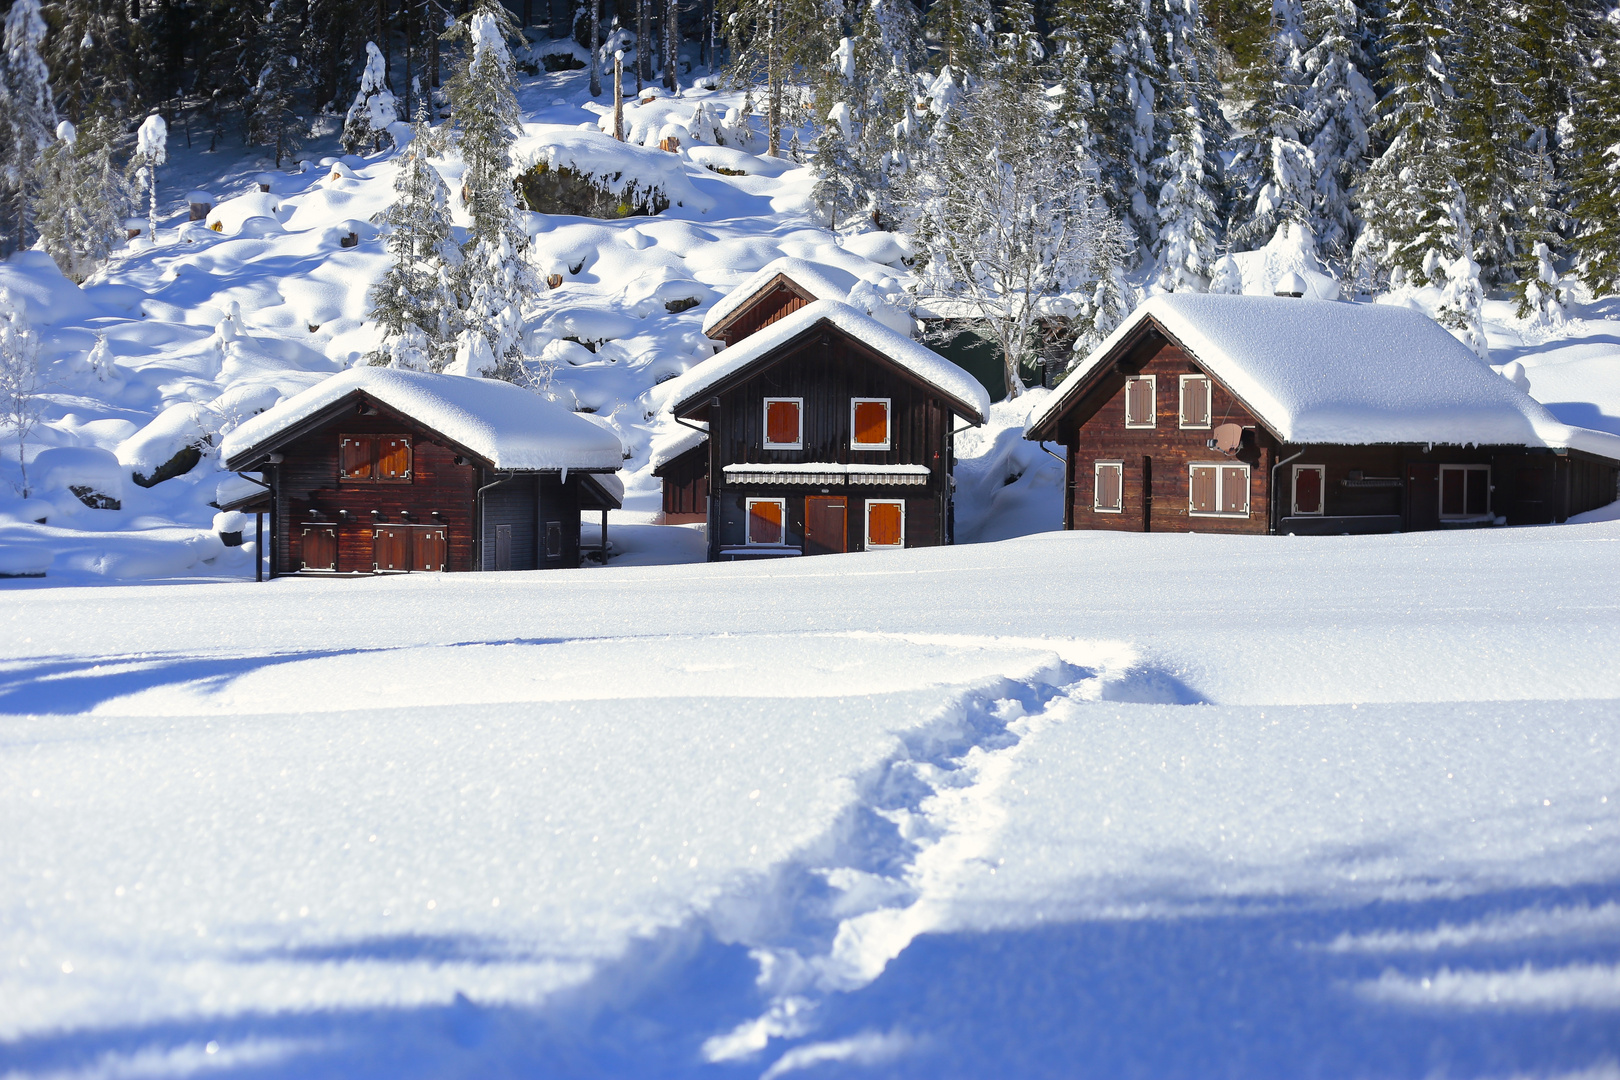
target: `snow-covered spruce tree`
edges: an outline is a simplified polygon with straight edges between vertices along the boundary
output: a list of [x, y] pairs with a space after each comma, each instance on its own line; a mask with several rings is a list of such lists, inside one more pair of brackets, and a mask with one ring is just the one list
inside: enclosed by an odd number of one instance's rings
[[1039, 320], [1055, 300], [1072, 309], [1078, 300], [1096, 293], [1100, 239], [1111, 224], [1091, 177], [1096, 168], [1076, 155], [1038, 82], [990, 80], [978, 82], [959, 98], [939, 124], [933, 155], [906, 177], [907, 202], [916, 212], [910, 228], [921, 249], [917, 287], [920, 294], [957, 299], [976, 314], [971, 321], [1002, 351], [1009, 396], [1023, 391], [1022, 367], [1040, 358]]
[[1528, 58], [1520, 49], [1503, 5], [1494, 0], [1453, 0], [1454, 35], [1449, 62], [1455, 83], [1451, 111], [1461, 168], [1456, 176], [1467, 198], [1476, 259], [1488, 284], [1512, 278], [1515, 265], [1534, 243], [1519, 249], [1524, 172], [1524, 145], [1530, 133], [1529, 99], [1518, 82], [1528, 71]]
[[58, 139], [42, 152], [33, 210], [41, 244], [65, 275], [81, 283], [122, 239], [122, 221], [131, 207], [127, 182], [112, 161], [111, 124], [103, 119], [94, 119], [82, 135], [66, 120], [58, 124]]
[[167, 161], [167, 125], [162, 116], [154, 112], [143, 121], [138, 130], [136, 148], [130, 164], [135, 173], [138, 187], [148, 193], [148, 239], [155, 243], [157, 223], [156, 169]]
[[1304, 70], [1310, 81], [1304, 91], [1301, 107], [1310, 155], [1315, 201], [1310, 222], [1322, 254], [1341, 268], [1348, 262], [1360, 229], [1351, 193], [1370, 162], [1372, 127], [1377, 121], [1377, 96], [1367, 76], [1372, 61], [1365, 48], [1366, 18], [1358, 0], [1303, 0], [1304, 32], [1310, 45], [1304, 56]]
[[836, 39], [828, 41], [828, 24], [815, 4], [804, 0], [721, 0], [731, 57], [728, 76], [735, 85], [762, 88], [769, 156], [779, 156], [783, 141], [783, 128], [794, 121], [796, 111], [794, 71], [811, 68], [830, 52]]
[[1282, 225], [1311, 222], [1315, 200], [1314, 156], [1305, 144], [1307, 122], [1305, 107], [1310, 78], [1304, 67], [1307, 48], [1303, 12], [1297, 0], [1275, 0], [1271, 33], [1268, 42], [1236, 73], [1236, 95], [1243, 103], [1240, 125], [1243, 132], [1232, 140], [1233, 157], [1226, 174], [1231, 191], [1231, 242], [1241, 250], [1256, 248], [1265, 243]]
[[38, 0], [15, 0], [6, 16], [3, 43], [4, 54], [0, 58], [0, 103], [5, 113], [0, 130], [0, 195], [4, 200], [11, 247], [24, 248], [35, 239], [30, 216], [29, 188], [42, 150], [52, 141], [58, 119], [50, 86], [50, 75], [41, 53], [46, 37], [46, 26]]
[[101, 3], [96, 0], [57, 0], [49, 6], [49, 32], [46, 38], [44, 57], [49, 68], [58, 109], [84, 129], [94, 115], [126, 116], [141, 94], [142, 65], [134, 44], [142, 35], [145, 28], [129, 19], [127, 5]]
[[29, 439], [42, 421], [40, 395], [48, 389], [46, 376], [39, 363], [39, 336], [30, 326], [20, 306], [9, 293], [0, 289], [0, 424], [15, 441], [21, 477], [20, 493], [25, 499], [31, 496], [26, 465], [26, 448]]
[[385, 149], [392, 141], [387, 128], [399, 119], [398, 104], [388, 84], [384, 57], [374, 42], [368, 41], [366, 45], [366, 61], [358, 90], [345, 118], [342, 140], [346, 151], [352, 154], [373, 150]]
[[455, 370], [468, 375], [489, 375], [521, 383], [527, 381], [523, 355], [521, 302], [539, 288], [524, 254], [528, 239], [516, 222], [516, 202], [511, 180], [510, 147], [521, 129], [522, 115], [515, 97], [512, 61], [505, 41], [512, 19], [499, 5], [487, 4], [474, 9], [465, 20], [466, 56], [447, 87], [463, 163], [463, 201], [472, 221], [463, 249], [464, 259], [456, 285], [462, 303], [463, 325], [457, 341]]
[[451, 235], [448, 190], [432, 161], [436, 143], [425, 106], [419, 106], [411, 143], [399, 154], [395, 184], [396, 200], [385, 213], [384, 224], [388, 230], [387, 247], [394, 263], [371, 292], [372, 318], [383, 330], [382, 346], [366, 358], [371, 365], [442, 371], [452, 358], [459, 329], [453, 283], [463, 258]]
[[942, 67], [949, 68], [959, 82], [970, 80], [981, 72], [990, 54], [990, 33], [994, 23], [994, 13], [990, 0], [939, 0], [927, 8], [926, 25], [929, 36], [938, 42]]
[[1179, 290], [1204, 288], [1223, 241], [1221, 157], [1229, 128], [1220, 109], [1214, 44], [1197, 0], [1154, 0], [1148, 24], [1162, 50], [1160, 61], [1164, 74], [1157, 112], [1155, 178], [1162, 187], [1155, 202], [1157, 236], [1152, 250], [1158, 261], [1161, 287]]
[[[835, 231], [844, 219], [869, 201], [870, 195], [866, 170], [856, 160], [851, 150], [849, 134], [853, 124], [849, 102], [840, 100], [833, 105], [814, 144], [814, 166], [815, 180], [811, 192], [812, 199], [827, 217], [827, 227]], [[852, 42], [846, 37], [842, 43], [848, 47]]]
[[1585, 80], [1580, 89], [1581, 107], [1573, 113], [1569, 174], [1576, 225], [1571, 243], [1578, 277], [1595, 296], [1620, 292], [1620, 10], [1589, 22], [1590, 43], [1583, 53], [1587, 59]]
[[296, 112], [296, 99], [306, 82], [306, 73], [300, 65], [299, 50], [304, 31], [304, 6], [302, 0], [272, 0], [261, 22], [262, 62], [250, 96], [249, 139], [253, 143], [274, 148], [276, 166], [295, 153], [301, 143], [305, 120]]
[[1441, 50], [1449, 35], [1446, 0], [1395, 0], [1388, 17], [1384, 39], [1384, 80], [1386, 89], [1375, 134], [1386, 141], [1386, 149], [1371, 163], [1355, 193], [1364, 224], [1351, 258], [1357, 279], [1374, 287], [1386, 278], [1393, 283], [1427, 284], [1436, 258], [1448, 263], [1459, 255], [1451, 213], [1460, 165], [1450, 114], [1451, 85]]
[[1563, 208], [1567, 203], [1567, 191], [1557, 176], [1553, 156], [1544, 132], [1536, 128], [1523, 155], [1522, 173], [1518, 187], [1522, 201], [1518, 208], [1518, 228], [1515, 242], [1521, 251], [1516, 262], [1519, 301], [1517, 313], [1520, 318], [1530, 318], [1545, 325], [1563, 320], [1570, 297], [1570, 286], [1557, 271], [1557, 247], [1563, 243], [1562, 231], [1569, 219]]
[[1459, 185], [1455, 191], [1449, 213], [1458, 254], [1448, 260], [1441, 260], [1432, 250], [1429, 256], [1428, 276], [1437, 280], [1440, 276], [1432, 264], [1439, 263], [1445, 281], [1436, 320], [1449, 328], [1484, 361], [1490, 358], [1483, 323], [1484, 288], [1481, 282], [1480, 266], [1473, 256], [1473, 240], [1465, 194]]

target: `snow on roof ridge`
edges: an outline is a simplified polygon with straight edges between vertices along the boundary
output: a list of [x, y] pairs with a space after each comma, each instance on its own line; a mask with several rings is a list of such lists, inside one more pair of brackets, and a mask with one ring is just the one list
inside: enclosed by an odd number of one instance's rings
[[981, 424], [989, 414], [990, 400], [982, 384], [956, 364], [845, 303], [832, 300], [816, 300], [690, 369], [680, 380], [671, 395], [677, 414], [685, 403], [820, 321], [826, 320], [977, 413], [970, 418]]
[[1301, 298], [1182, 293], [1157, 295], [1147, 300], [1081, 363], [1029, 419], [1028, 429], [1037, 428], [1065, 409], [1074, 393], [1126, 337], [1151, 316], [1287, 443], [1396, 443], [1568, 447], [1620, 459], [1620, 437], [1561, 424], [1540, 404], [1495, 372], [1426, 314], [1403, 306], [1322, 301]]
[[702, 325], [703, 332], [707, 334], [722, 321], [743, 306], [780, 273], [808, 292], [816, 300], [847, 301], [850, 292], [860, 280], [853, 272], [802, 258], [783, 256], [772, 261], [737, 286], [715, 304], [706, 315]]
[[576, 469], [589, 470], [616, 470], [622, 466], [622, 446], [614, 434], [527, 390], [502, 381], [365, 366], [340, 372], [254, 417], [228, 434], [221, 446], [222, 457], [227, 461], [257, 447], [278, 433], [317, 414], [359, 390], [477, 453], [499, 469], [526, 470]]

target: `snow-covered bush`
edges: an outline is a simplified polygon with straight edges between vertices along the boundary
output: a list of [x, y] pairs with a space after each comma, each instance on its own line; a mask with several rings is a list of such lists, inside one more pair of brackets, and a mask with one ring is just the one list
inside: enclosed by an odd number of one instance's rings
[[387, 83], [385, 59], [375, 43], [368, 41], [366, 45], [367, 59], [356, 96], [347, 113], [343, 131], [343, 144], [347, 152], [353, 154], [368, 150], [385, 150], [384, 140], [393, 143], [387, 128], [399, 119], [398, 104]]
[[26, 500], [31, 494], [27, 471], [26, 454], [28, 441], [42, 420], [40, 396], [47, 388], [48, 380], [39, 363], [39, 338], [28, 322], [20, 305], [7, 293], [0, 291], [0, 424], [15, 441], [21, 478], [20, 493]]

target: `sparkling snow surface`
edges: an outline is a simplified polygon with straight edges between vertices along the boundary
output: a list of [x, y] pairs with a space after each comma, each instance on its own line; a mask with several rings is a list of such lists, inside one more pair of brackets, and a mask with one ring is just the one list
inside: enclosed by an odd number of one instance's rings
[[17, 1076], [793, 1075], [974, 1076], [1608, 1076], [1620, 1038], [1620, 523], [1359, 539], [1049, 534], [998, 544], [764, 564], [79, 589], [10, 584], [0, 634], [0, 819], [7, 842], [0, 887], [0, 1067]]

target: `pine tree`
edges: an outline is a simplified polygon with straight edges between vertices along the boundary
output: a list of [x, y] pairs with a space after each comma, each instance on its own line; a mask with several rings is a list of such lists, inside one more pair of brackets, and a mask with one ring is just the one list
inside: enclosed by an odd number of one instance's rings
[[1233, 140], [1233, 159], [1226, 176], [1232, 189], [1231, 241], [1245, 248], [1257, 248], [1285, 224], [1311, 222], [1315, 198], [1313, 155], [1304, 142], [1307, 120], [1305, 105], [1310, 80], [1304, 66], [1307, 47], [1302, 10], [1294, 0], [1277, 0], [1270, 41], [1237, 73], [1238, 94], [1243, 101], [1242, 124], [1245, 133]]
[[1167, 291], [1205, 291], [1220, 249], [1220, 214], [1210, 194], [1216, 182], [1212, 174], [1212, 160], [1203, 143], [1203, 126], [1192, 108], [1184, 111], [1184, 120], [1172, 136], [1168, 155], [1162, 161], [1162, 181], [1158, 198], [1158, 285]]
[[1304, 56], [1304, 71], [1310, 79], [1301, 106], [1312, 171], [1315, 198], [1310, 223], [1323, 255], [1341, 266], [1348, 261], [1360, 229], [1352, 193], [1371, 158], [1371, 129], [1377, 120], [1377, 96], [1367, 76], [1372, 61], [1365, 48], [1365, 17], [1357, 0], [1303, 0], [1304, 33], [1310, 44]]
[[122, 5], [111, 5], [89, 0], [57, 0], [46, 13], [49, 25], [44, 54], [50, 71], [57, 102], [62, 112], [80, 128], [86, 128], [93, 116], [127, 117], [139, 99], [141, 74], [134, 43], [141, 36], [138, 24], [132, 25]]
[[794, 0], [725, 0], [724, 13], [732, 55], [729, 73], [733, 83], [750, 86], [763, 85], [768, 155], [778, 156], [782, 146], [782, 131], [794, 120], [796, 94], [792, 82], [796, 71], [814, 67], [832, 48], [838, 34], [829, 39], [828, 24], [815, 4]]
[[1529, 65], [1508, 24], [1505, 7], [1494, 0], [1454, 0], [1455, 39], [1450, 61], [1455, 77], [1455, 94], [1451, 109], [1459, 159], [1467, 164], [1457, 177], [1467, 198], [1477, 260], [1487, 283], [1509, 279], [1521, 255], [1528, 255], [1534, 241], [1520, 250], [1518, 244], [1522, 221], [1522, 184], [1526, 177], [1523, 147], [1530, 133], [1528, 114], [1530, 103], [1519, 82]]
[[1588, 23], [1591, 42], [1585, 53], [1588, 71], [1580, 92], [1582, 107], [1574, 112], [1570, 171], [1574, 213], [1578, 221], [1572, 243], [1578, 275], [1594, 296], [1620, 292], [1620, 20], [1598, 17]]
[[387, 249], [395, 261], [371, 292], [372, 318], [384, 331], [382, 346], [368, 357], [369, 364], [442, 371], [452, 357], [458, 332], [457, 309], [452, 283], [461, 264], [461, 254], [452, 239], [447, 187], [430, 160], [438, 146], [425, 106], [420, 104], [411, 141], [398, 157], [395, 184], [397, 199], [385, 212], [384, 223], [388, 230]]
[[58, 125], [58, 140], [41, 153], [38, 189], [34, 197], [34, 212], [42, 245], [65, 275], [81, 283], [122, 239], [122, 220], [128, 212], [130, 199], [126, 181], [112, 161], [111, 124], [97, 118], [82, 135], [66, 120]]
[[1444, 0], [1396, 0], [1385, 36], [1384, 75], [1386, 89], [1375, 134], [1388, 141], [1386, 150], [1370, 165], [1355, 193], [1365, 226], [1351, 257], [1359, 280], [1373, 286], [1387, 275], [1395, 283], [1427, 284], [1439, 259], [1448, 263], [1459, 255], [1451, 211], [1460, 167], [1450, 113], [1451, 88], [1441, 49], [1449, 35]]
[[37, 0], [15, 0], [5, 20], [3, 55], [0, 59], [0, 105], [4, 110], [3, 126], [0, 130], [0, 195], [3, 199], [13, 247], [26, 247], [35, 238], [30, 212], [29, 189], [41, 151], [51, 142], [58, 119], [50, 86], [50, 75], [41, 54], [47, 29]]
[[1162, 48], [1163, 90], [1159, 111], [1154, 172], [1160, 188], [1155, 204], [1158, 228], [1153, 250], [1159, 262], [1161, 286], [1178, 290], [1204, 288], [1222, 242], [1220, 203], [1222, 195], [1221, 156], [1227, 132], [1215, 77], [1214, 46], [1197, 0], [1157, 0], [1151, 8], [1149, 25]]
[[148, 240], [155, 243], [157, 225], [156, 168], [167, 162], [167, 125], [161, 116], [154, 112], [145, 119], [138, 130], [136, 149], [130, 164], [135, 173], [139, 188], [144, 188], [148, 195]]
[[1484, 291], [1480, 275], [1480, 266], [1473, 256], [1473, 237], [1465, 195], [1459, 185], [1455, 190], [1448, 212], [1457, 250], [1456, 257], [1442, 261], [1432, 250], [1428, 258], [1430, 278], [1439, 278], [1432, 264], [1440, 263], [1446, 277], [1436, 318], [1440, 323], [1448, 327], [1484, 361], [1490, 358], [1483, 323]]
[[274, 148], [276, 165], [280, 167], [282, 160], [294, 154], [300, 145], [303, 121], [296, 111], [296, 97], [306, 82], [304, 70], [300, 67], [299, 48], [303, 33], [304, 0], [272, 0], [262, 21], [263, 61], [250, 97], [249, 138], [252, 142]]
[[487, 4], [472, 11], [464, 22], [465, 60], [447, 87], [457, 131], [457, 143], [464, 163], [463, 200], [472, 221], [463, 249], [464, 259], [456, 286], [465, 316], [457, 347], [456, 368], [468, 375], [487, 374], [517, 382], [524, 382], [521, 300], [539, 290], [532, 270], [523, 255], [528, 240], [516, 222], [516, 203], [510, 176], [510, 147], [521, 130], [522, 116], [515, 97], [512, 63], [505, 37], [512, 28], [510, 15], [496, 5]]
[[366, 45], [366, 61], [359, 88], [346, 116], [343, 134], [344, 148], [352, 154], [367, 150], [382, 150], [385, 138], [391, 142], [387, 127], [399, 119], [398, 104], [388, 85], [385, 60], [375, 43], [368, 41]]

